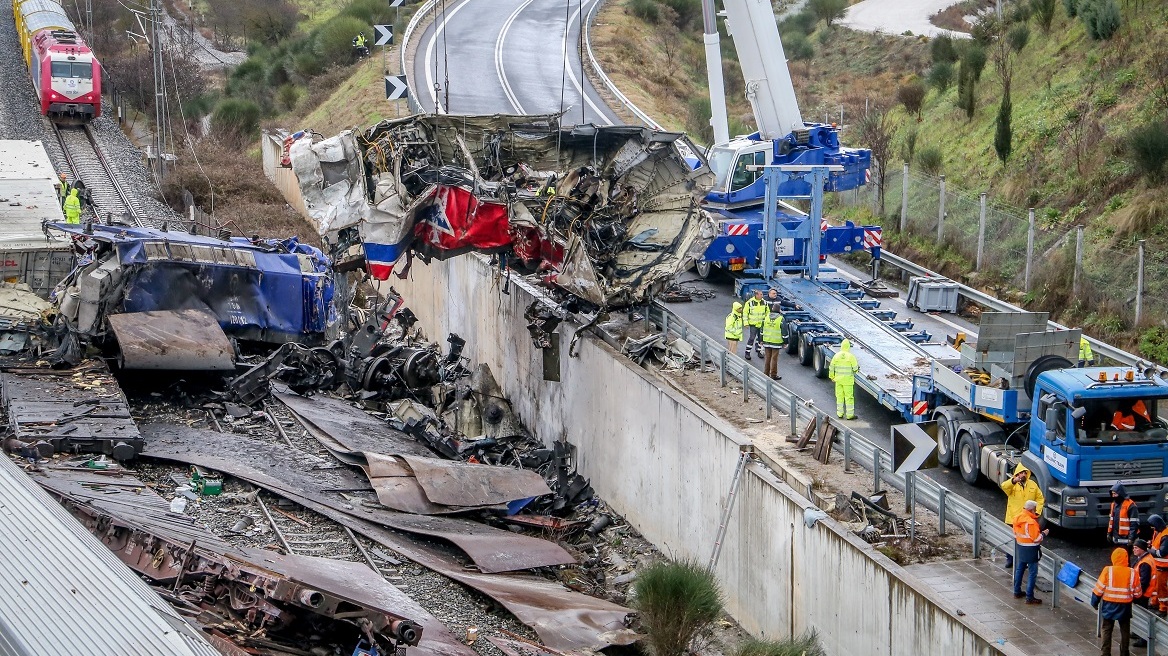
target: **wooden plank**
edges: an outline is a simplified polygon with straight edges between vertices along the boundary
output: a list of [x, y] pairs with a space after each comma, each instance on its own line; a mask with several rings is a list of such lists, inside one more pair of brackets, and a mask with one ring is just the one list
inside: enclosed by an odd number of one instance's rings
[[797, 449], [802, 449], [806, 448], [812, 437], [815, 435], [817, 426], [817, 419], [812, 419], [808, 424], [801, 436], [796, 444]]

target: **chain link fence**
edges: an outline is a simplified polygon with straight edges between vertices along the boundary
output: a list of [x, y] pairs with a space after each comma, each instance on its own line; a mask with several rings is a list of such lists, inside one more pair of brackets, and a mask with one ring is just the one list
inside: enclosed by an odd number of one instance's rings
[[[1132, 243], [1130, 247], [1098, 245], [1084, 239], [1076, 294], [1071, 288], [1075, 273], [1077, 228], [1059, 224], [1059, 213], [1041, 208], [1035, 211], [1029, 284], [1027, 288], [1027, 253], [1031, 230], [1030, 211], [984, 199], [984, 236], [981, 232], [983, 205], [981, 195], [956, 189], [940, 177], [898, 167], [887, 173], [883, 217], [880, 210], [878, 187], [873, 183], [859, 190], [833, 195], [831, 202], [838, 207], [866, 207], [888, 230], [902, 228], [910, 235], [944, 245], [964, 259], [970, 273], [977, 272], [982, 283], [1044, 294], [1057, 289], [1082, 305], [1084, 312], [1100, 315], [1117, 330], [1136, 325], [1137, 280], [1140, 268], [1138, 244]], [[1155, 323], [1168, 324], [1168, 253], [1145, 251], [1142, 303], [1139, 312], [1141, 325]]]

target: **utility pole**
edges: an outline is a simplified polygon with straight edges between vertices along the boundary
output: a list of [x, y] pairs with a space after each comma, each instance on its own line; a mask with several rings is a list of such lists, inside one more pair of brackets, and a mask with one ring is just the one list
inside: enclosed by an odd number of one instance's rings
[[166, 165], [164, 155], [167, 149], [167, 134], [166, 87], [164, 62], [158, 27], [161, 19], [161, 7], [158, 0], [151, 0], [150, 7], [150, 43], [152, 55], [155, 107], [155, 129], [154, 133], [155, 167], [156, 182], [161, 189], [166, 173]]

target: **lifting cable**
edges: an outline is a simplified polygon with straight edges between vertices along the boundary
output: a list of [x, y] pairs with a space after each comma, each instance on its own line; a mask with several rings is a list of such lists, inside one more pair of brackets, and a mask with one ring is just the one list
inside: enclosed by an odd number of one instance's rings
[[[561, 156], [562, 120], [565, 110], [564, 105], [565, 101], [566, 79], [568, 68], [567, 50], [565, 45], [562, 53], [563, 59], [562, 65], [561, 88], [559, 115], [556, 122], [560, 123], [557, 133], [557, 156], [556, 160], [558, 168]], [[564, 24], [565, 40], [569, 28], [571, 0], [565, 0], [565, 19]], [[545, 214], [547, 209], [545, 205]]]
[[581, 124], [586, 123], [585, 119], [586, 99], [585, 95], [586, 93], [585, 88], [583, 44], [584, 26], [583, 28], [584, 15], [583, 0], [578, 0], [578, 6], [579, 16], [578, 25], [579, 29], [577, 49], [577, 55], [580, 61], [580, 76], [579, 80], [581, 95]]
[[446, 14], [446, 0], [442, 0], [443, 29], [442, 32], [443, 56], [444, 78], [444, 104], [446, 109], [446, 113], [450, 113], [449, 102], [449, 89], [450, 85], [449, 78], [449, 65], [447, 45]]

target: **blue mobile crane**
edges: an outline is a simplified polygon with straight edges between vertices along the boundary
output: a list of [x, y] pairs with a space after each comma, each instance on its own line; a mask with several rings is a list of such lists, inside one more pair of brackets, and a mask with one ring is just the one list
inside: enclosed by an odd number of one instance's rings
[[[841, 147], [837, 125], [805, 122], [801, 116], [771, 4], [758, 0], [724, 0], [727, 28], [734, 40], [758, 130], [751, 135], [729, 138], [721, 63], [720, 38], [716, 24], [714, 0], [703, 0], [704, 31], [715, 143], [706, 156], [717, 178], [705, 201], [705, 208], [716, 216], [719, 232], [695, 267], [704, 278], [716, 267], [735, 273], [758, 267], [761, 254], [763, 219], [761, 207], [766, 187], [757, 167], [768, 165], [827, 165], [833, 167], [823, 181], [825, 191], [846, 191], [867, 184], [871, 162], [871, 150]], [[788, 197], [808, 196], [809, 190], [805, 181], [797, 178], [786, 181], [778, 194]], [[793, 223], [801, 220], [797, 209], [787, 207], [786, 220]], [[801, 257], [780, 253], [780, 263], [796, 263]], [[868, 226], [870, 244], [880, 235], [879, 226]], [[828, 241], [847, 239], [848, 235], [828, 237]]]
[[[848, 338], [861, 369], [855, 385], [911, 423], [936, 422], [939, 463], [958, 468], [963, 479], [973, 485], [984, 477], [997, 484], [1010, 477], [1019, 463], [1031, 470], [1046, 499], [1044, 517], [1053, 524], [1074, 529], [1106, 528], [1110, 508], [1109, 488], [1122, 482], [1144, 515], [1168, 511], [1168, 422], [1160, 413], [1168, 414], [1168, 382], [1155, 366], [1075, 368], [1080, 330], [1049, 330], [1046, 313], [1015, 312], [983, 313], [976, 338], [958, 334], [941, 342], [902, 319], [844, 279], [830, 275], [835, 269], [821, 264], [825, 233], [813, 229], [821, 218], [826, 167], [763, 166], [760, 171], [767, 188], [763, 232], [776, 238], [763, 240], [762, 267], [746, 272], [760, 277], [739, 279], [738, 293], [773, 287], [779, 292], [787, 350], [823, 378], [841, 340]], [[792, 225], [778, 209], [785, 184], [795, 177], [810, 183], [810, 213], [807, 219]], [[776, 264], [776, 251], [787, 241], [802, 258], [797, 266]]]

